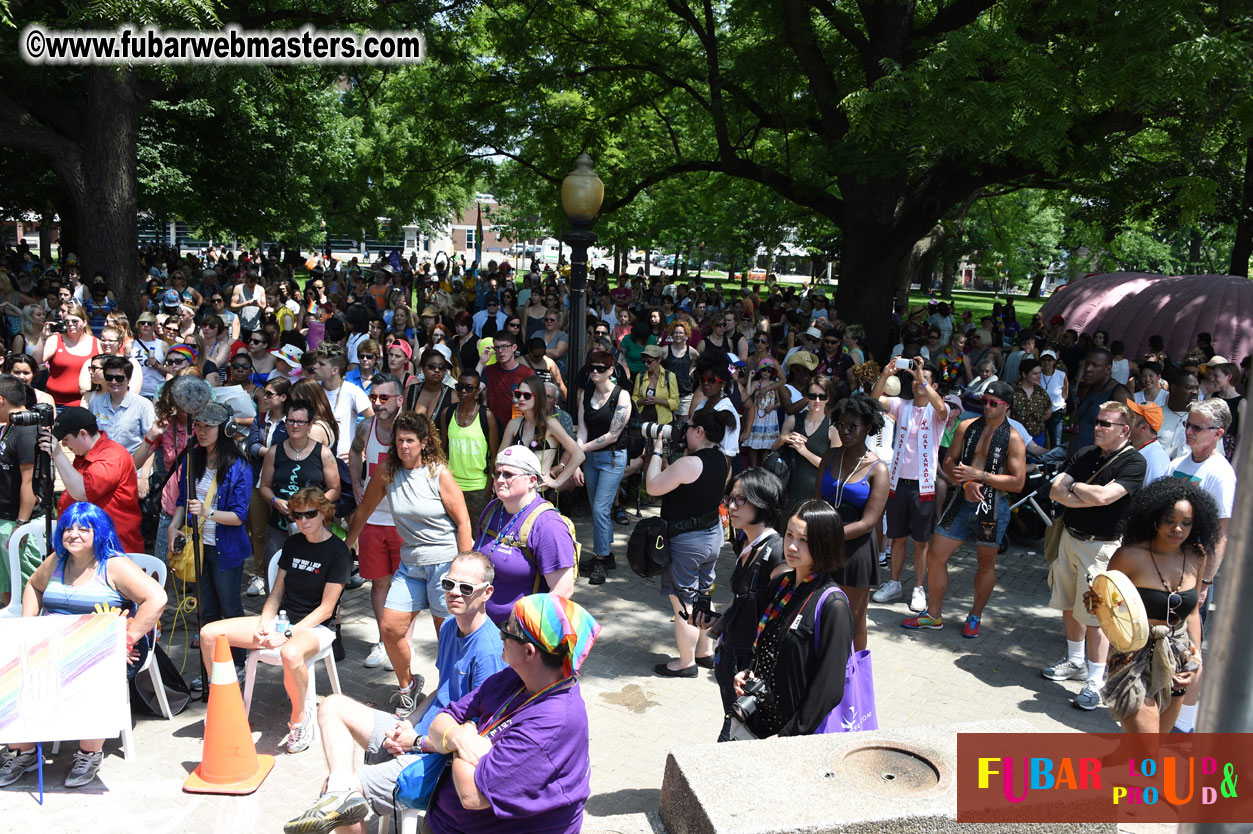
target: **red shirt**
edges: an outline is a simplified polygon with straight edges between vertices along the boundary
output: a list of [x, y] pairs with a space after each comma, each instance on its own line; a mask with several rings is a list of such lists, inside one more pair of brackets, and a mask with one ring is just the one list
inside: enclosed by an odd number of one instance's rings
[[514, 369], [507, 371], [500, 368], [499, 364], [487, 365], [485, 371], [488, 406], [502, 430], [514, 414], [513, 392], [523, 380], [534, 375], [533, 369], [519, 363]]
[[[86, 500], [102, 509], [111, 517], [122, 545], [128, 553], [145, 553], [137, 486], [137, 471], [131, 455], [123, 446], [101, 434], [98, 441], [86, 455], [77, 457], [72, 464], [83, 477]], [[58, 502], [58, 515], [66, 510], [74, 501], [66, 491]]]

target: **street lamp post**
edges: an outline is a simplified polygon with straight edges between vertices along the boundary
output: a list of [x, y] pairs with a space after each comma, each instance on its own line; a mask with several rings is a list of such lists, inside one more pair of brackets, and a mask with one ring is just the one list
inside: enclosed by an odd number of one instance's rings
[[575, 161], [575, 168], [563, 179], [561, 193], [563, 208], [570, 221], [570, 227], [561, 239], [571, 247], [569, 348], [567, 354], [572, 359], [567, 364], [569, 375], [567, 410], [577, 420], [577, 403], [573, 378], [583, 360], [585, 349], [587, 299], [586, 295], [588, 249], [598, 240], [592, 228], [599, 213], [604, 195], [604, 184], [592, 169], [593, 160], [587, 153], [580, 153]]

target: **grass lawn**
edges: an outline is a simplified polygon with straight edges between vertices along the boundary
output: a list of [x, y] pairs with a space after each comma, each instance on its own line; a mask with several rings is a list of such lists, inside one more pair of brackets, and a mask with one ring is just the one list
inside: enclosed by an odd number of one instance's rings
[[[984, 315], [990, 315], [994, 301], [1003, 300], [1004, 296], [995, 297], [989, 292], [953, 291], [952, 296], [955, 317], [959, 318], [963, 310], [969, 309], [976, 323]], [[1014, 304], [1018, 320], [1024, 327], [1030, 322], [1032, 315], [1042, 307], [1046, 299], [1030, 299], [1023, 295], [1014, 295]], [[922, 292], [911, 292], [909, 298], [911, 309], [928, 304], [929, 297]]]

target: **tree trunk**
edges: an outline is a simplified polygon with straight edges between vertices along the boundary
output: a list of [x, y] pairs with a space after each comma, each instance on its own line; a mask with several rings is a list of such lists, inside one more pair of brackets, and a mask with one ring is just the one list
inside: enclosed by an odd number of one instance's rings
[[944, 300], [952, 302], [952, 292], [960, 264], [960, 259], [954, 256], [944, 260], [942, 270], [941, 296]]
[[1248, 277], [1250, 257], [1253, 256], [1253, 137], [1246, 142], [1246, 158], [1243, 176], [1243, 185], [1240, 209], [1238, 213], [1236, 230], [1228, 274]]
[[613, 275], [618, 276], [622, 274], [622, 246], [615, 242], [613, 252]]
[[647, 278], [651, 277], [651, 249], [646, 249], [645, 252], [644, 263], [645, 277]]
[[43, 259], [51, 260], [51, 238], [53, 227], [53, 218], [54, 212], [50, 201], [42, 207], [38, 238], [40, 251], [40, 258]]
[[1028, 298], [1035, 299], [1039, 299], [1042, 284], [1046, 276], [1047, 270], [1037, 270], [1035, 275], [1032, 280], [1031, 286], [1028, 293]]
[[883, 239], [889, 236], [875, 237], [849, 234], [842, 242], [840, 279], [835, 298], [838, 315], [843, 321], [861, 323], [866, 331], [866, 344], [872, 354], [883, 358], [890, 348], [892, 300], [903, 295], [902, 311], [908, 309], [908, 285], [899, 282], [908, 260], [910, 245]]

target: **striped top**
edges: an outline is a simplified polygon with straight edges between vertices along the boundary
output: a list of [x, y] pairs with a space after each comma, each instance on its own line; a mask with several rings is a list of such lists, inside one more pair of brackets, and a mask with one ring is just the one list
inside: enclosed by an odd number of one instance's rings
[[107, 560], [99, 560], [94, 574], [90, 581], [81, 585], [71, 586], [65, 584], [63, 575], [64, 561], [58, 564], [43, 594], [42, 600], [45, 613], [79, 615], [93, 613], [96, 605], [100, 604], [129, 611], [133, 615], [136, 606], [116, 589], [107, 584], [106, 573]]

